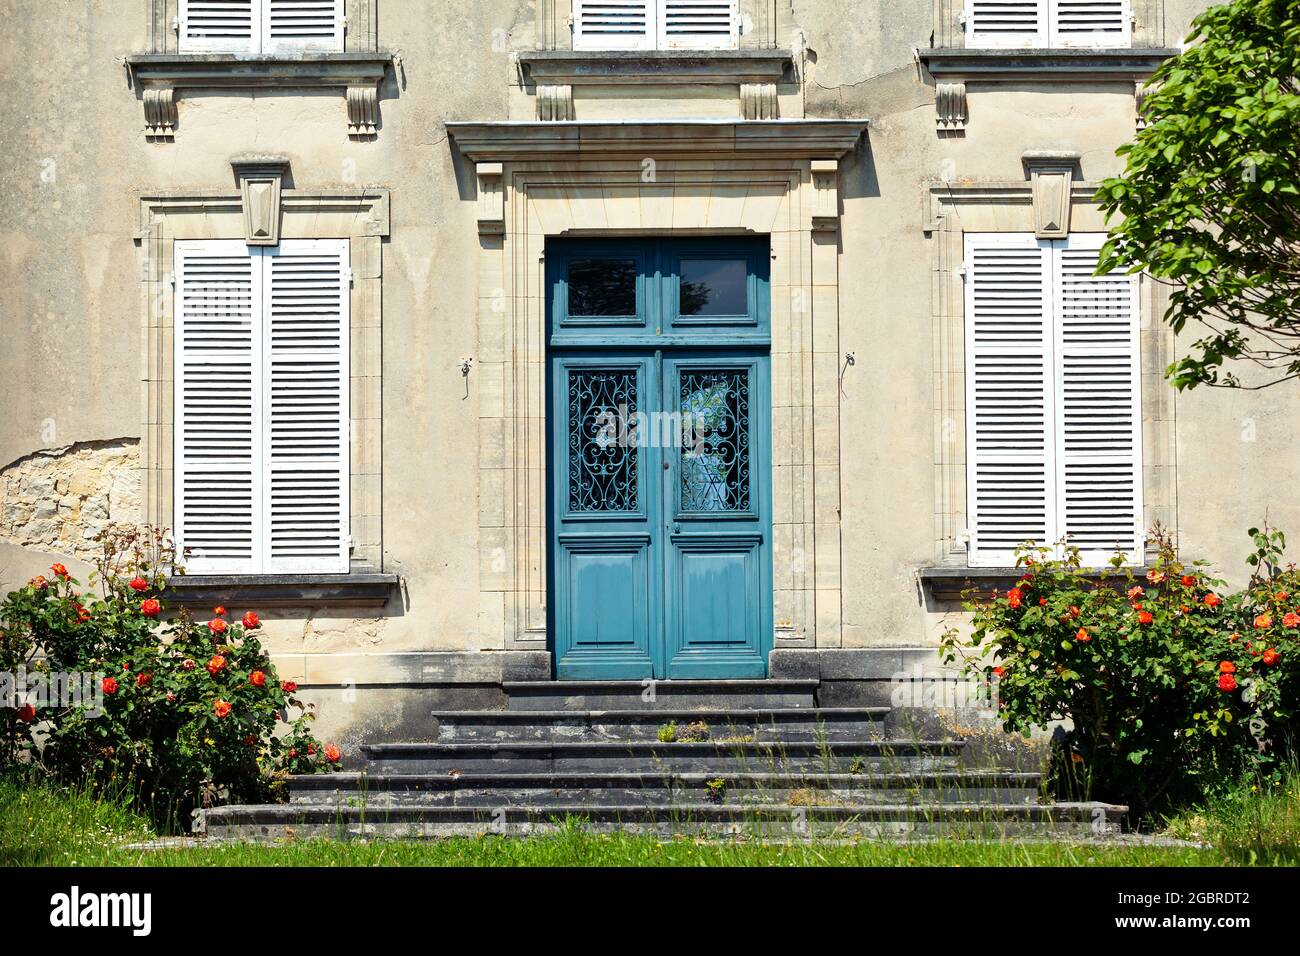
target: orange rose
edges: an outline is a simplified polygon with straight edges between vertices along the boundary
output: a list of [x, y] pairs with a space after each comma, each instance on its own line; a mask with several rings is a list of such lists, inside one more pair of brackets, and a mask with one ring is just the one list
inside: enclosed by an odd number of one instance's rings
[[1237, 684], [1234, 675], [1224, 673], [1218, 678], [1217, 685], [1220, 690], [1224, 692], [1230, 692], [1236, 690]]
[[257, 613], [252, 611], [247, 611], [242, 618], [242, 623], [245, 629], [257, 629], [260, 625], [260, 619]]
[[226, 615], [227, 611], [224, 606], [218, 605], [213, 609], [213, 613], [218, 616], [222, 616]]
[[230, 703], [224, 700], [217, 700], [214, 704], [214, 713], [218, 719], [223, 719], [230, 714], [232, 707]]
[[1130, 601], [1132, 601], [1136, 598], [1144, 593], [1144, 588], [1139, 585], [1135, 585], [1127, 591], [1127, 596]]
[[1164, 571], [1153, 569], [1147, 573], [1146, 577], [1149, 583], [1158, 584], [1162, 582], [1166, 579], [1166, 575]]
[[1150, 612], [1143, 610], [1138, 613], [1137, 618], [1138, 622], [1143, 625], [1153, 623], [1153, 616]]
[[1280, 655], [1274, 648], [1267, 648], [1262, 655], [1262, 660], [1265, 665], [1272, 666], [1280, 659]]
[[1288, 628], [1293, 628], [1300, 627], [1300, 615], [1295, 612], [1289, 612], [1283, 617], [1282, 621], [1283, 625]]
[[60, 563], [56, 563], [51, 566], [51, 571], [59, 578], [65, 579], [69, 577], [69, 573], [66, 567]]
[[1235, 673], [1236, 670], [1234, 662], [1224, 660], [1219, 663], [1219, 670], [1221, 673], [1230, 674]]
[[1014, 609], [1020, 608], [1022, 605], [1023, 593], [1020, 588], [1016, 587], [1009, 590], [1007, 595], [1009, 606]]
[[224, 669], [226, 665], [226, 661], [224, 657], [220, 655], [214, 655], [207, 664], [206, 667], [210, 674], [214, 676]]
[[249, 674], [249, 680], [250, 684], [256, 687], [263, 687], [266, 682], [266, 677], [265, 673], [259, 670], [255, 670]]
[[48, 580], [42, 575], [36, 575], [28, 584], [38, 590], [45, 590], [48, 586]]
[[215, 635], [220, 635], [224, 633], [228, 626], [227, 622], [220, 618], [212, 618], [207, 624], [210, 631]]
[[337, 746], [333, 744], [328, 744], [324, 749], [324, 754], [327, 760], [336, 763], [341, 760], [341, 752]]
[[1081, 643], [1086, 643], [1090, 642], [1091, 638], [1086, 628], [1080, 627], [1075, 636], [1077, 641]]
[[161, 605], [158, 600], [150, 598], [141, 602], [140, 607], [141, 614], [147, 617], [155, 617], [161, 612]]
[[1253, 626], [1257, 629], [1265, 629], [1271, 626], [1274, 621], [1270, 613], [1262, 613], [1254, 618]]
[[1215, 593], [1211, 592], [1204, 597], [1203, 601], [1206, 606], [1212, 609], [1217, 607], [1222, 603], [1222, 599]]

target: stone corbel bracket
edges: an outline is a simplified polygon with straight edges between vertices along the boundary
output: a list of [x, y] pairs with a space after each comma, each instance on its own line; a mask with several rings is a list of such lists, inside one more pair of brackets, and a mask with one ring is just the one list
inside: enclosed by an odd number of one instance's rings
[[500, 162], [479, 162], [475, 165], [478, 191], [477, 210], [478, 229], [481, 235], [502, 235], [505, 231], [505, 219], [503, 177], [504, 165]]
[[1022, 153], [1022, 161], [1028, 174], [1032, 188], [1034, 233], [1038, 239], [1067, 238], [1070, 229], [1071, 187], [1075, 172], [1079, 167], [1080, 153], [1071, 151], [1032, 150]]
[[815, 159], [810, 162], [813, 191], [813, 205], [811, 219], [811, 227], [813, 231], [834, 231], [838, 225], [838, 159]]
[[145, 115], [145, 136], [152, 141], [168, 142], [176, 137], [178, 96], [185, 89], [278, 89], [333, 88], [345, 91], [348, 135], [359, 140], [376, 137], [380, 125], [379, 89], [394, 58], [390, 52], [363, 52], [305, 54], [294, 56], [249, 56], [229, 54], [192, 54], [152, 53], [127, 56], [125, 63], [133, 84], [139, 92]]
[[964, 131], [967, 127], [968, 114], [967, 107], [967, 92], [965, 82], [938, 82], [935, 88], [936, 118], [936, 127], [938, 131]]
[[239, 184], [244, 224], [245, 240], [248, 244], [273, 246], [279, 243], [280, 233], [282, 182], [289, 170], [289, 159], [283, 155], [247, 154], [231, 158], [232, 169]]
[[779, 107], [776, 83], [746, 83], [740, 85], [740, 95], [743, 117], [748, 120], [775, 119], [779, 117]]
[[569, 121], [575, 119], [574, 99], [572, 84], [539, 84], [536, 88], [537, 119], [543, 121]]

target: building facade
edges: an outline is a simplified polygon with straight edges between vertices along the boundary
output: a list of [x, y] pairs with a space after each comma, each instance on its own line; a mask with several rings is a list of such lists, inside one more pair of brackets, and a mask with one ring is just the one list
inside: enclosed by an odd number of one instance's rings
[[5, 125], [2, 379], [8, 413], [0, 424], [0, 575], [10, 588], [58, 560], [83, 573], [106, 522], [147, 522], [172, 529], [188, 556], [174, 596], [186, 604], [260, 610], [279, 669], [321, 703], [321, 730], [346, 742], [425, 737], [431, 708], [500, 707], [508, 680], [821, 677], [829, 701], [885, 701], [898, 674], [938, 674], [938, 635], [961, 620], [960, 589], [1007, 580], [1017, 542], [1072, 539], [1096, 565], [1118, 549], [1140, 565], [1146, 527], [1176, 530], [1187, 553], [1237, 575], [1251, 523], [1300, 528], [1300, 503], [1282, 493], [1300, 478], [1293, 391], [1176, 394], [1161, 376], [1179, 345], [1161, 321], [1166, 290], [1144, 278], [1092, 276], [1105, 223], [1091, 198], [1097, 181], [1122, 169], [1114, 149], [1135, 135], [1143, 79], [1177, 49], [1201, 3], [1181, 0], [892, 0], [877, 2], [742, 0], [96, 0], [80, 4], [12, 3], [2, 68], [16, 96]]

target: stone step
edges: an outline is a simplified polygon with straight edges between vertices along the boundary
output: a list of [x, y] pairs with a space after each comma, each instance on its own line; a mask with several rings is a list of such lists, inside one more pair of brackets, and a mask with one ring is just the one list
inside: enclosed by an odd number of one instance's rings
[[882, 708], [802, 708], [748, 709], [560, 711], [522, 710], [443, 712], [433, 714], [440, 742], [508, 742], [530, 740], [572, 741], [625, 740], [656, 740], [661, 728], [673, 722], [682, 734], [687, 725], [702, 721], [708, 726], [709, 739], [749, 737], [761, 741], [862, 740], [883, 737], [884, 720], [890, 709]]
[[[861, 803], [877, 804], [980, 803], [1030, 805], [1038, 801], [1040, 773], [960, 772], [869, 774], [781, 774], [731, 773], [719, 777], [706, 773], [575, 773], [398, 775], [334, 774], [304, 775], [291, 778], [288, 787], [291, 803], [327, 806], [383, 807], [408, 805], [485, 807], [638, 806], [723, 802], [738, 804], [779, 804], [821, 806]], [[708, 785], [721, 779], [722, 787]]]
[[958, 769], [963, 740], [904, 741], [900, 740], [806, 742], [796, 741], [665, 743], [654, 741], [605, 741], [565, 742], [545, 741], [461, 743], [399, 743], [362, 746], [370, 774], [442, 774], [454, 772], [621, 772], [640, 773], [694, 771], [713, 774], [742, 771], [788, 772], [792, 771], [877, 773]]
[[408, 839], [495, 834], [506, 836], [551, 832], [577, 826], [589, 832], [649, 833], [665, 838], [679, 835], [726, 836], [749, 839], [826, 840], [860, 837], [911, 839], [937, 836], [992, 839], [1070, 837], [1100, 837], [1117, 834], [1126, 808], [1103, 804], [944, 804], [920, 807], [891, 804], [859, 804], [843, 806], [696, 804], [667, 806], [557, 806], [540, 809], [521, 807], [399, 806], [378, 809], [291, 804], [227, 806], [199, 811], [195, 831], [215, 840], [242, 840], [387, 838]]
[[507, 708], [512, 711], [679, 710], [705, 710], [815, 708], [815, 691], [820, 683], [815, 679], [787, 680], [695, 680], [617, 681], [542, 681], [504, 682], [503, 687], [508, 696]]

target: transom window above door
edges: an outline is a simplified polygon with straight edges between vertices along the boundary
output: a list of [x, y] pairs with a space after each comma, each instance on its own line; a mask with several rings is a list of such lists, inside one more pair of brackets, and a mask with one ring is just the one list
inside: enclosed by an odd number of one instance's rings
[[769, 335], [769, 300], [766, 294], [768, 246], [766, 239], [739, 237], [723, 239], [604, 239], [567, 242], [547, 252], [554, 279], [550, 304], [552, 344], [573, 344], [578, 336], [588, 340], [594, 329], [619, 330], [621, 342], [628, 333], [641, 338], [640, 345], [669, 345], [686, 336], [726, 335], [729, 340], [765, 345]]
[[178, 0], [178, 49], [182, 52], [274, 53], [308, 51], [340, 51], [344, 50], [345, 16], [345, 0]]
[[623, 50], [683, 50], [736, 49], [739, 43], [740, 23], [738, 0], [573, 0], [573, 49], [578, 50], [604, 51]]

